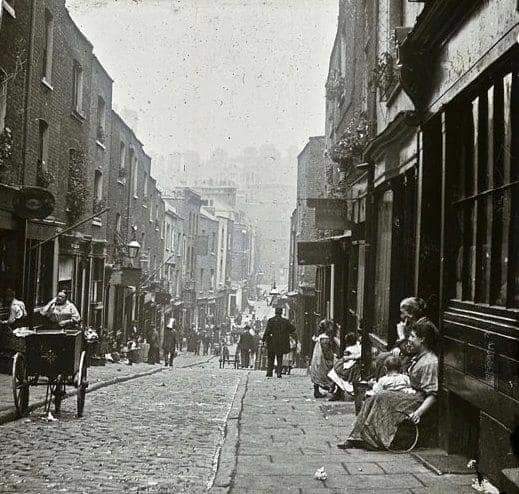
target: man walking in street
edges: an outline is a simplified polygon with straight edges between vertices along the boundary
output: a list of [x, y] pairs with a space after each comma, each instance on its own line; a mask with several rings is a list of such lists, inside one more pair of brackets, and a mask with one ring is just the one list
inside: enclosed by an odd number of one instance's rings
[[274, 359], [276, 359], [276, 370], [278, 378], [282, 378], [282, 362], [283, 354], [290, 352], [290, 344], [289, 337], [291, 333], [296, 338], [296, 331], [293, 325], [286, 319], [282, 317], [283, 308], [275, 308], [275, 316], [268, 320], [266, 329], [262, 339], [263, 343], [267, 345], [268, 363], [266, 377], [273, 377]]

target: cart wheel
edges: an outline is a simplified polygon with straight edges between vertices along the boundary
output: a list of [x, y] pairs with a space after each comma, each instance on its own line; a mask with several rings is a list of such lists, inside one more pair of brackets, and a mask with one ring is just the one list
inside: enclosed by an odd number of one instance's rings
[[82, 417], [85, 403], [86, 390], [88, 386], [87, 376], [86, 353], [84, 350], [81, 354], [79, 367], [77, 377], [77, 418]]
[[65, 395], [65, 385], [61, 376], [58, 376], [58, 379], [55, 385], [54, 390], [54, 398], [55, 414], [60, 416], [61, 411], [61, 407], [62, 401]]
[[23, 354], [19, 353], [16, 353], [13, 360], [12, 375], [12, 384], [14, 403], [15, 404], [17, 417], [22, 417], [27, 413], [29, 401], [29, 384], [27, 378], [27, 371]]

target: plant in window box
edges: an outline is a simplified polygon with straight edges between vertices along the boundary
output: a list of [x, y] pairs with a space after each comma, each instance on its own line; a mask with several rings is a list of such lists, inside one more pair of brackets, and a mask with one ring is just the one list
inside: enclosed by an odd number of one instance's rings
[[383, 52], [378, 58], [372, 71], [372, 75], [370, 81], [370, 85], [372, 88], [380, 90], [381, 97], [386, 97], [389, 90], [393, 87], [396, 80], [395, 62], [393, 56], [388, 52]]
[[5, 127], [3, 131], [0, 134], [0, 174], [8, 171], [11, 165], [13, 142], [12, 132], [9, 127]]
[[101, 213], [106, 207], [106, 199], [104, 198], [95, 198], [94, 200], [93, 207], [93, 211], [96, 215], [97, 214]]
[[87, 164], [85, 156], [82, 151], [77, 151], [72, 153], [71, 154], [69, 164], [68, 191], [66, 195], [67, 209], [69, 220], [71, 222], [78, 220], [85, 212], [85, 208], [89, 193], [87, 185], [86, 174]]
[[39, 159], [37, 169], [37, 184], [41, 187], [48, 188], [51, 184], [55, 182], [55, 177], [53, 173], [48, 169], [46, 164]]

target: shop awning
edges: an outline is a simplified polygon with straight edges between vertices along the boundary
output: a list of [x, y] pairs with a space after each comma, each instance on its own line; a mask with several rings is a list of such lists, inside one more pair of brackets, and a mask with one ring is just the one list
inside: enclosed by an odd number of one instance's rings
[[344, 234], [340, 235], [332, 236], [317, 240], [311, 241], [302, 241], [297, 243], [297, 257], [299, 265], [329, 265], [335, 263], [338, 256], [340, 256], [343, 249], [343, 244], [351, 239], [351, 231], [347, 230]]

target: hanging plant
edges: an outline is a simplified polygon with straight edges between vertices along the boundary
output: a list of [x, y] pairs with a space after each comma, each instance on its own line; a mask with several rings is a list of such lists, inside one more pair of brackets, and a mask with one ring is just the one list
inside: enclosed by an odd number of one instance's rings
[[86, 181], [87, 164], [85, 156], [82, 151], [76, 151], [72, 150], [70, 154], [69, 166], [68, 191], [66, 196], [67, 204], [67, 210], [70, 222], [78, 220], [85, 212], [85, 208], [89, 194]]
[[365, 115], [362, 113], [353, 117], [347, 127], [339, 141], [334, 145], [330, 151], [330, 156], [332, 160], [338, 163], [347, 164], [351, 163], [355, 157], [361, 156], [371, 138], [370, 125]]
[[0, 136], [0, 173], [6, 172], [10, 169], [12, 156], [13, 142], [12, 132], [9, 127], [5, 127]]

